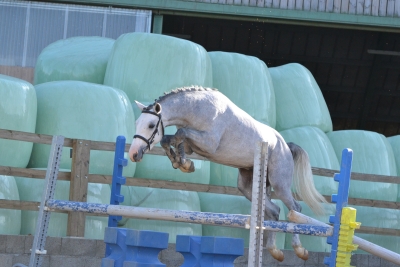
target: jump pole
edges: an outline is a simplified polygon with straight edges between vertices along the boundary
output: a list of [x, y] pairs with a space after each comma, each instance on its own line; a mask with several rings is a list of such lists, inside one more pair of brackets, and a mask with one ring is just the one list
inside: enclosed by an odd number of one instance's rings
[[[46, 211], [61, 211], [82, 212], [94, 214], [113, 215], [140, 219], [163, 220], [179, 222], [186, 222], [199, 224], [214, 225], [250, 229], [251, 216], [249, 215], [202, 212], [147, 208], [127, 206], [69, 201], [49, 199], [46, 204]], [[332, 228], [328, 226], [324, 226], [307, 224], [300, 224], [288, 222], [264, 221], [262, 225], [263, 230], [318, 236], [331, 236], [333, 232]]]
[[[400, 255], [387, 249], [361, 238], [354, 236], [353, 239], [353, 243], [357, 245], [359, 249], [363, 250], [371, 254], [379, 257], [395, 264], [400, 265]], [[329, 225], [310, 217], [292, 210], [291, 210], [287, 216], [289, 221], [301, 224], [305, 224], [314, 225], [333, 227]]]

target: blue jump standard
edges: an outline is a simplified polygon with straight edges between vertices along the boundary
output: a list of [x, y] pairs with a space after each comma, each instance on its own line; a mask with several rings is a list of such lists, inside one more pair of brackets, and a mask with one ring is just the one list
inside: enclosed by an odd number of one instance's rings
[[330, 223], [333, 223], [333, 235], [327, 238], [327, 243], [331, 245], [331, 253], [329, 257], [324, 257], [324, 264], [330, 267], [335, 267], [338, 247], [339, 234], [340, 228], [342, 209], [348, 205], [349, 186], [350, 184], [351, 171], [353, 152], [351, 149], [344, 149], [342, 152], [342, 157], [341, 162], [340, 173], [334, 175], [334, 180], [339, 182], [338, 190], [338, 194], [332, 194], [332, 202], [336, 204], [336, 208], [335, 215], [331, 215], [329, 219]]
[[176, 251], [181, 253], [184, 257], [184, 263], [180, 267], [195, 267], [199, 266], [216, 267], [233, 267], [234, 260], [238, 257], [244, 255], [244, 240], [240, 238], [214, 237], [212, 236], [196, 236], [178, 235], [176, 238]]
[[[124, 201], [124, 197], [121, 193], [121, 186], [126, 183], [126, 178], [122, 174], [124, 166], [127, 166], [127, 161], [124, 157], [125, 146], [126, 140], [124, 136], [118, 136], [116, 139], [116, 145], [114, 159], [114, 165], [112, 179], [111, 193], [110, 200], [110, 204], [114, 205], [118, 205]], [[122, 216], [117, 216], [113, 215], [109, 216], [108, 227], [117, 227], [118, 223], [122, 218]], [[109, 246], [106, 244], [105, 256], [108, 256], [111, 252]]]
[[101, 267], [164, 267], [167, 266], [158, 260], [158, 255], [160, 251], [168, 247], [168, 233], [149, 231], [142, 231], [131, 229], [111, 227], [107, 227], [105, 233], [104, 241], [108, 246], [110, 250], [109, 255], [102, 259]]

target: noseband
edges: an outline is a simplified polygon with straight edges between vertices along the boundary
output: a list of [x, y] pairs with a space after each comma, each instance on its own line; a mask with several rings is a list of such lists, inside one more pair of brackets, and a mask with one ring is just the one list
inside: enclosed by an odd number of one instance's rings
[[134, 135], [133, 139], [134, 138], [138, 138], [141, 139], [146, 142], [147, 146], [142, 152], [145, 153], [146, 150], [150, 150], [150, 146], [154, 141], [155, 136], [158, 132], [158, 127], [161, 121], [162, 131], [162, 136], [164, 136], [164, 127], [163, 125], [161, 113], [156, 113], [152, 111], [145, 109], [144, 110], [143, 108], [142, 113], [146, 113], [154, 115], [158, 117], [159, 119], [152, 134], [149, 139], [147, 139], [144, 137], [140, 135]]

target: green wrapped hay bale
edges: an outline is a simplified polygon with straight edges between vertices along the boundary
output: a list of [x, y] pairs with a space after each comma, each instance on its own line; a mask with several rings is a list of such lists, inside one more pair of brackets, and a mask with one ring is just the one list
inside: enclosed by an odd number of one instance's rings
[[[108, 227], [108, 216], [86, 216], [84, 237], [90, 239], [99, 239], [103, 240], [104, 236], [105, 228]], [[87, 202], [92, 203], [106, 204], [110, 204], [110, 200], [111, 192], [110, 186], [106, 184], [99, 184], [89, 183], [88, 188]]]
[[[151, 188], [135, 187], [131, 187], [131, 206], [147, 208], [155, 208], [175, 210], [200, 211], [200, 202], [197, 192], [193, 192], [178, 190], [172, 190]], [[202, 226], [198, 224], [168, 221], [154, 220], [129, 219], [125, 226], [127, 228], [142, 230], [147, 230], [165, 232], [169, 233], [169, 243], [176, 243], [176, 235], [191, 235], [202, 236]]]
[[[76, 81], [56, 81], [42, 84], [35, 86], [38, 100], [38, 111], [36, 133], [54, 135], [61, 135], [70, 138], [98, 141], [115, 142], [118, 135], [123, 135], [128, 139], [135, 134], [135, 117], [131, 105], [123, 91], [107, 86], [84, 82]], [[92, 150], [90, 154], [90, 161], [89, 172], [97, 174], [112, 175], [114, 159], [114, 152], [110, 151], [102, 151]], [[50, 147], [49, 145], [34, 144], [29, 166], [33, 168], [40, 168], [47, 167], [48, 158]], [[71, 169], [70, 148], [65, 147], [63, 151], [60, 164], [60, 168]], [[135, 170], [135, 163], [128, 161], [128, 165], [124, 169], [124, 176], [133, 177]], [[129, 158], [126, 152], [125, 158]]]
[[[209, 184], [210, 180], [210, 161], [192, 160], [195, 167], [195, 171], [191, 173], [185, 173], [178, 169], [174, 169], [170, 160], [165, 156], [161, 156], [145, 154], [141, 162], [136, 163], [135, 177], [142, 178], [162, 180], [184, 182], [194, 183]], [[165, 134], [175, 134], [177, 128], [173, 127], [165, 128]]]
[[[352, 206], [357, 210], [356, 219], [357, 222], [361, 222], [361, 226], [394, 229], [400, 230], [400, 212], [399, 210], [379, 208], [360, 206]], [[384, 235], [357, 233], [356, 235], [361, 238], [395, 252], [400, 252], [400, 239], [398, 236]], [[364, 251], [359, 249], [354, 252], [357, 253], [368, 253]]]
[[37, 60], [34, 76], [34, 85], [54, 81], [69, 80], [84, 81], [99, 84], [103, 84], [107, 63], [115, 40], [107, 38], [91, 36], [92, 37], [84, 37], [83, 36], [59, 40], [49, 45], [43, 49]]
[[[314, 252], [331, 252], [331, 245], [327, 244], [327, 237], [316, 236], [304, 235], [300, 235], [300, 240], [303, 247], [309, 251]], [[323, 204], [326, 212], [325, 215], [316, 216], [313, 212], [304, 202], [301, 201], [299, 202], [302, 207], [301, 213], [314, 218], [325, 223], [329, 223], [329, 216], [335, 214], [335, 205], [331, 204]], [[291, 241], [292, 241], [292, 234], [286, 234], [285, 245], [285, 249], [292, 249]], [[285, 208], [286, 215], [289, 212], [285, 206]]]
[[[35, 179], [20, 177], [15, 177], [19, 192], [21, 201], [41, 201], [45, 182], [43, 179]], [[58, 237], [62, 237], [66, 236], [67, 229], [68, 215], [64, 213], [60, 213], [54, 212], [53, 214], [52, 212], [47, 233], [48, 236]], [[33, 211], [23, 210], [21, 213], [21, 235], [33, 235], [35, 234], [38, 211]], [[66, 181], [58, 180], [56, 184], [56, 188], [54, 196], [55, 199], [64, 200], [69, 200], [69, 194], [70, 182]], [[60, 169], [60, 172], [67, 172], [70, 170]]]
[[[3, 75], [0, 74], [0, 129], [14, 130], [33, 133], [35, 132], [37, 109], [37, 102], [36, 93], [33, 86], [28, 82], [15, 78]], [[0, 139], [0, 166], [6, 166], [26, 168], [31, 155], [33, 143], [29, 142], [16, 141], [12, 140]]]
[[238, 175], [239, 172], [237, 168], [230, 167], [225, 165], [218, 164], [211, 162], [210, 163], [210, 183], [208, 184], [215, 185], [237, 187]]
[[[21, 210], [0, 209], [0, 234], [5, 235], [19, 235], [21, 230]], [[11, 200], [20, 200], [18, 189], [15, 179], [13, 176], [0, 175], [0, 199]]]
[[152, 102], [166, 91], [180, 87], [194, 85], [205, 86], [209, 87], [212, 86], [212, 79], [211, 62], [205, 49], [199, 45], [189, 41], [160, 34], [138, 33], [128, 33], [120, 36], [116, 41], [114, 46], [108, 63], [104, 81], [105, 84], [125, 91], [132, 103], [136, 100], [142, 102]]
[[264, 62], [255, 57], [235, 53], [221, 52], [208, 52], [212, 65], [213, 83], [213, 87], [220, 91], [239, 107], [245, 111], [255, 119], [274, 128], [275, 128], [276, 118], [275, 96], [271, 77], [268, 68]]
[[278, 66], [280, 67], [269, 68], [273, 83], [276, 102], [276, 130], [281, 131], [292, 128], [303, 126], [313, 126], [319, 128], [324, 132], [332, 131], [332, 121], [327, 106], [320, 89], [310, 71], [300, 64], [294, 63]]
[[[15, 178], [21, 198], [20, 201], [41, 201], [45, 181], [42, 179], [33, 179], [21, 177], [17, 177]], [[85, 238], [96, 239], [103, 239], [104, 235], [104, 231], [108, 224], [108, 217], [96, 216], [86, 216], [85, 227]], [[106, 204], [109, 204], [111, 191], [109, 185], [105, 184], [99, 184], [89, 183], [88, 186], [87, 202]], [[47, 233], [48, 236], [63, 237], [67, 235], [67, 230], [68, 214], [63, 213], [52, 212]], [[38, 211], [22, 211], [21, 218], [21, 234], [26, 235], [33, 235], [35, 234]], [[69, 200], [70, 181], [57, 180], [54, 199], [63, 200]], [[70, 172], [70, 170], [64, 169], [60, 169], [60, 172]], [[47, 170], [42, 168], [41, 170]]]
[[[310, 159], [310, 163], [312, 167], [316, 167], [336, 170], [340, 170], [340, 166], [334, 150], [330, 141], [326, 134], [318, 128], [309, 126], [305, 126], [286, 130], [279, 133], [284, 137], [286, 142], [292, 142], [302, 147], [307, 153]], [[330, 177], [320, 176], [314, 175], [314, 183], [316, 188], [321, 194], [329, 196], [337, 192], [338, 184]]]
[[[356, 172], [370, 174], [387, 175], [396, 176], [397, 174], [393, 152], [390, 145], [387, 140], [383, 135], [374, 132], [358, 130], [345, 130], [341, 131], [336, 131], [328, 133], [327, 135], [331, 142], [337, 157], [340, 161], [343, 149], [348, 148], [353, 150], [352, 172]], [[360, 198], [364, 198], [389, 201], [396, 201], [398, 192], [397, 185], [386, 183], [359, 181], [352, 180], [350, 183], [349, 197]]]
[[[269, 71], [265, 63], [257, 58], [236, 53], [220, 52], [209, 52], [212, 66], [213, 87], [220, 91], [239, 107], [245, 111], [255, 119], [274, 128], [276, 123], [276, 115], [275, 98], [272, 81]], [[210, 166], [210, 184], [214, 185], [229, 186], [237, 186], [238, 169], [232, 167], [211, 163]]]
[[391, 146], [393, 152], [396, 165], [397, 169], [397, 175], [400, 176], [400, 135], [396, 135], [398, 136], [395, 136], [387, 138]]
[[[199, 193], [201, 208], [201, 212], [225, 213], [232, 214], [238, 214], [251, 215], [251, 202], [242, 196], [224, 195], [220, 194], [206, 193]], [[238, 238], [243, 238], [244, 240], [245, 247], [248, 247], [249, 243], [249, 229], [244, 229], [228, 227], [207, 225], [203, 225], [203, 236], [220, 236]], [[285, 237], [285, 233], [278, 233], [276, 241], [277, 248], [283, 249], [284, 245]], [[281, 209], [280, 220], [284, 220], [285, 216], [282, 202], [278, 200], [273, 200]]]

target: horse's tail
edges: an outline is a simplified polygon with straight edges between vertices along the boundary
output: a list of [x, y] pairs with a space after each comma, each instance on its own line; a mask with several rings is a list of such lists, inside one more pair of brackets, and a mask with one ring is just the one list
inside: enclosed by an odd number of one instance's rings
[[287, 143], [291, 151], [294, 161], [294, 176], [293, 183], [295, 191], [298, 195], [315, 213], [319, 215], [324, 214], [324, 209], [321, 203], [328, 203], [325, 199], [316, 189], [314, 185], [313, 177], [309, 159], [307, 152], [299, 146], [293, 143]]

